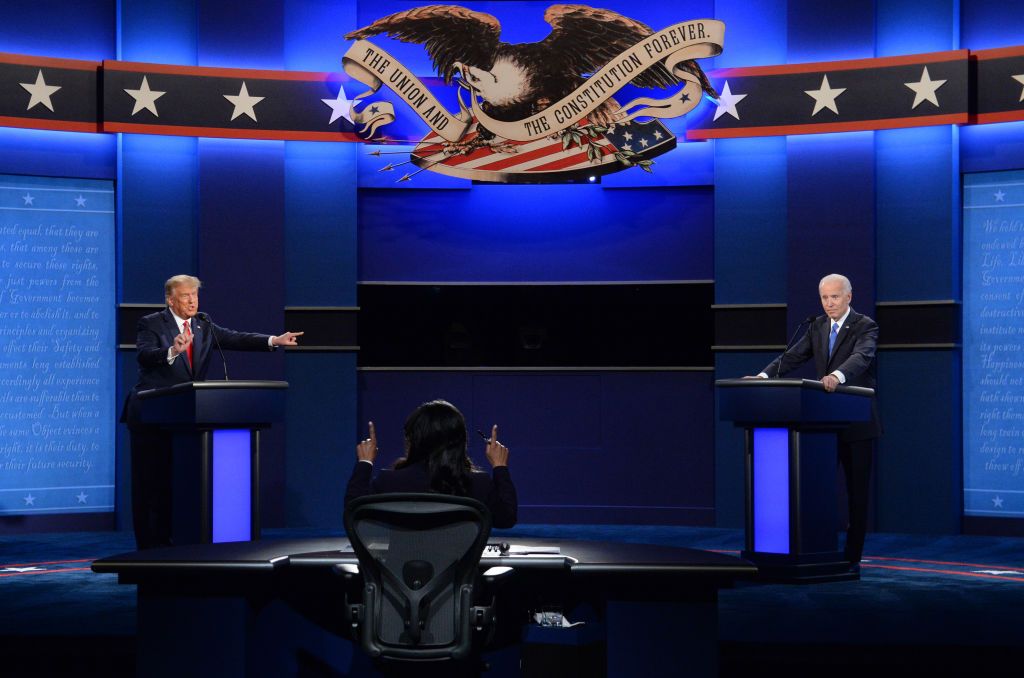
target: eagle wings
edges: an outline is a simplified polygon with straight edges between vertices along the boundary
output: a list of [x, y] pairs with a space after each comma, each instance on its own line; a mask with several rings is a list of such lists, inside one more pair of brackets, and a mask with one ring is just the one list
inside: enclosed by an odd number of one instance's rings
[[[553, 30], [544, 40], [535, 43], [509, 44], [500, 41], [501, 25], [495, 16], [454, 5], [431, 5], [395, 13], [346, 35], [346, 39], [360, 39], [382, 34], [404, 42], [423, 44], [437, 73], [449, 84], [457, 73], [482, 97], [484, 110], [499, 120], [516, 120], [536, 113], [569, 94], [619, 54], [655, 32], [645, 24], [612, 11], [581, 5], [551, 5], [543, 17]], [[682, 81], [659, 61], [632, 79], [632, 84], [645, 88], [663, 88], [678, 85]], [[677, 66], [691, 72], [710, 96], [719, 96], [695, 61], [683, 61]], [[597, 121], [612, 122], [619, 105], [610, 98], [596, 114]]]

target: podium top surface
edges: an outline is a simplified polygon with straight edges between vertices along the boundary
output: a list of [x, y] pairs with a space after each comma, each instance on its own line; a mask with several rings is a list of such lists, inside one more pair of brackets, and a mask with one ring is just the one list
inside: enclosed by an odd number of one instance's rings
[[289, 386], [288, 382], [282, 381], [258, 380], [248, 380], [226, 381], [219, 380], [215, 381], [197, 381], [185, 382], [171, 386], [145, 390], [138, 392], [138, 398], [143, 399], [187, 392], [241, 389], [262, 390], [287, 389]]
[[139, 391], [140, 418], [143, 423], [179, 427], [218, 427], [223, 428], [236, 425], [249, 428], [258, 428], [284, 420], [285, 402], [288, 383], [280, 381], [201, 381], [183, 383], [168, 387]]
[[851, 423], [872, 421], [875, 390], [861, 387], [840, 386], [833, 392], [827, 392], [821, 382], [807, 379], [759, 379], [733, 379], [716, 381], [719, 416], [720, 420], [731, 421], [741, 426], [782, 426], [790, 428], [841, 428]]
[[[821, 381], [807, 379], [785, 378], [756, 378], [752, 379], [735, 378], [731, 379], [720, 379], [715, 381], [715, 386], [719, 388], [797, 388], [820, 391], [824, 391], [824, 386]], [[863, 387], [839, 385], [835, 393], [866, 397], [872, 397], [875, 393], [874, 389]]]

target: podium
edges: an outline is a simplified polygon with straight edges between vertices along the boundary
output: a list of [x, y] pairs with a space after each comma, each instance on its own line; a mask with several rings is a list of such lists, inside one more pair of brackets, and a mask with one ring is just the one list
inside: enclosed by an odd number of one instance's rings
[[798, 582], [834, 581], [860, 578], [838, 547], [837, 452], [837, 435], [851, 423], [871, 420], [874, 389], [840, 386], [832, 393], [826, 392], [821, 382], [803, 379], [727, 379], [716, 381], [720, 420], [730, 421], [746, 430], [745, 451], [746, 544], [742, 557], [757, 564], [762, 579]]
[[287, 381], [205, 381], [184, 383], [169, 387], [139, 392], [141, 422], [170, 430], [173, 436], [173, 457], [172, 534], [175, 544], [189, 544], [257, 540], [260, 534], [259, 507], [259, 432], [273, 423], [283, 421]]

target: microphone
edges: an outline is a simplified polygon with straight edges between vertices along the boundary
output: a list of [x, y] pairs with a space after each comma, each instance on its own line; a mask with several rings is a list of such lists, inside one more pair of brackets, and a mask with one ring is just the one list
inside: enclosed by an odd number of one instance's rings
[[225, 381], [229, 381], [228, 373], [227, 372], [226, 359], [220, 344], [210, 316], [204, 312], [199, 312], [195, 315], [197, 317], [210, 325], [209, 330], [213, 336], [214, 341], [222, 360], [222, 363]]
[[[790, 351], [795, 344], [801, 329], [815, 320], [816, 316], [810, 315], [798, 324], [784, 351], [774, 360], [772, 362], [778, 361], [780, 369], [782, 365], [782, 360], [786, 354]], [[778, 373], [777, 371], [776, 377], [778, 377]]]

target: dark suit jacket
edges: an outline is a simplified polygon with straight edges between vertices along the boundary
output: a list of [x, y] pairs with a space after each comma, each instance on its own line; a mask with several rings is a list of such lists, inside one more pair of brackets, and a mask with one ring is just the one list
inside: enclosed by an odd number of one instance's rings
[[[390, 492], [430, 492], [430, 484], [426, 463], [413, 464], [398, 470], [383, 470], [376, 478], [372, 477], [373, 466], [369, 463], [357, 462], [349, 481], [345, 498], [346, 506], [356, 498], [372, 494]], [[493, 526], [499, 528], [512, 528], [517, 521], [518, 504], [516, 491], [507, 466], [493, 468], [493, 478], [485, 472], [475, 472], [471, 474], [471, 496], [487, 506], [491, 513]]]
[[255, 351], [268, 349], [269, 335], [252, 333], [235, 332], [196, 317], [192, 318], [193, 344], [193, 365], [190, 369], [186, 356], [180, 355], [171, 365], [167, 365], [167, 353], [179, 331], [170, 309], [166, 309], [145, 316], [137, 322], [137, 358], [139, 373], [138, 382], [127, 397], [120, 421], [132, 424], [138, 422], [139, 415], [137, 395], [138, 391], [170, 386], [191, 381], [205, 381], [212, 352], [216, 351], [214, 344], [214, 333], [223, 349]]
[[[849, 316], [840, 330], [831, 357], [828, 350], [828, 341], [832, 323], [827, 315], [820, 316], [811, 323], [807, 331], [793, 347], [766, 367], [763, 372], [771, 378], [784, 376], [809, 360], [814, 359], [815, 373], [819, 379], [836, 370], [842, 372], [846, 380], [844, 385], [877, 389], [877, 378], [876, 351], [878, 335], [878, 327], [874, 320], [851, 309]], [[841, 440], [848, 442], [878, 437], [882, 432], [877, 410], [877, 402], [872, 402], [872, 422], [851, 425], [841, 436]]]

